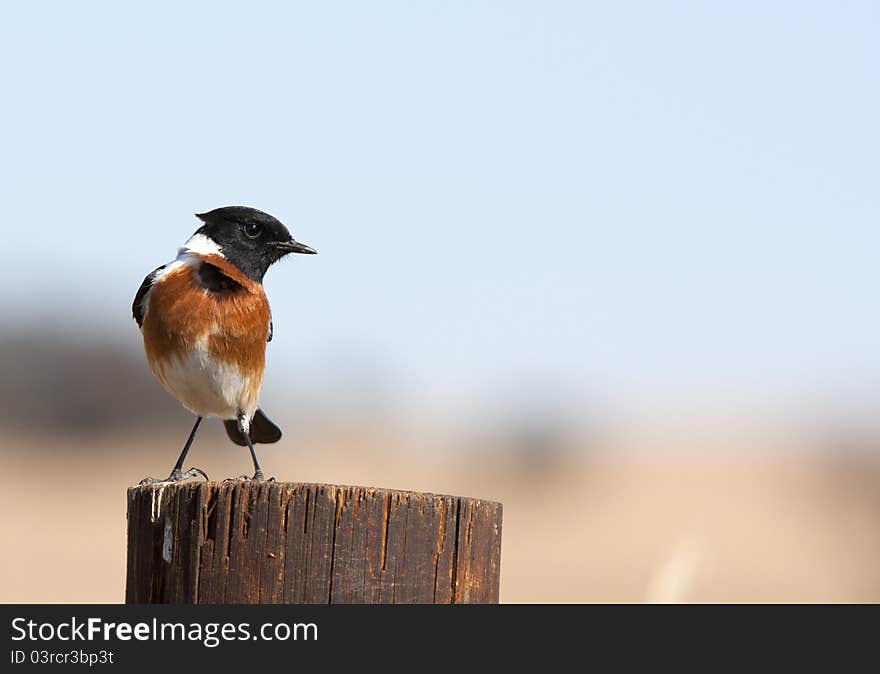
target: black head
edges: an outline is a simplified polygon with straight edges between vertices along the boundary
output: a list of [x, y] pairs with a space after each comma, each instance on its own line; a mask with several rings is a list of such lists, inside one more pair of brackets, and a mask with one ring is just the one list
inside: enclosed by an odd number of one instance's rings
[[316, 254], [315, 250], [294, 240], [288, 230], [279, 220], [257, 209], [240, 206], [230, 206], [215, 209], [206, 213], [196, 214], [205, 224], [195, 232], [209, 238], [219, 247], [223, 255], [248, 277], [260, 283], [271, 265], [290, 253]]

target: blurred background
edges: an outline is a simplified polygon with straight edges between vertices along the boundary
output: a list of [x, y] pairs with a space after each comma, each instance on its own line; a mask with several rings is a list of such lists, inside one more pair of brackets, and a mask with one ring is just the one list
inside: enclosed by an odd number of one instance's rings
[[[115, 602], [124, 599], [125, 489], [146, 475], [166, 476], [190, 428], [192, 418], [151, 379], [129, 306], [144, 275], [168, 260], [199, 224], [191, 214], [234, 203], [254, 206], [276, 215], [320, 255], [281, 263], [266, 276], [275, 323], [262, 406], [286, 430], [282, 442], [259, 451], [265, 470], [279, 479], [369, 485], [477, 496], [504, 502], [501, 599], [508, 602], [657, 601], [880, 601], [880, 319], [876, 306], [880, 163], [880, 54], [877, 3], [511, 2], [246, 3], [20, 3], [0, 9], [0, 227], [0, 468], [3, 472], [0, 601]], [[214, 420], [194, 445], [190, 460], [218, 480], [250, 470], [248, 453], [230, 444]]]

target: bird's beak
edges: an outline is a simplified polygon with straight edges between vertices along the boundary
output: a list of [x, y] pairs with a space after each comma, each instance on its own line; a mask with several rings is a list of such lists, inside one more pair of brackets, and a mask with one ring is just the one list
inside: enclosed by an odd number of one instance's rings
[[275, 242], [275, 247], [286, 253], [317, 254], [316, 250], [309, 246], [291, 239], [290, 241], [284, 242]]

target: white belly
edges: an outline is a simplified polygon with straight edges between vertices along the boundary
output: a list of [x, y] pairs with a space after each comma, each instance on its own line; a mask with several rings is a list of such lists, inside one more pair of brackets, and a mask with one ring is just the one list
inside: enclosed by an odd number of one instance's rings
[[253, 415], [257, 406], [261, 382], [254, 386], [250, 378], [243, 376], [238, 368], [232, 365], [214, 360], [203, 350], [197, 349], [182, 358], [174, 358], [155, 365], [154, 373], [165, 388], [189, 410], [198, 416], [231, 419], [237, 418], [240, 411], [245, 411], [249, 420]]

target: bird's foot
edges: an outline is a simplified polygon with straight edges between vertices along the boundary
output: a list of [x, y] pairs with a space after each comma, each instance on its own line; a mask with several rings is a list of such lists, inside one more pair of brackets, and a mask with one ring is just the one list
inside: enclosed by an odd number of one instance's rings
[[159, 479], [151, 477], [146, 477], [139, 482], [139, 485], [143, 485], [170, 482], [180, 482], [192, 478], [203, 477], [207, 482], [209, 479], [207, 475], [203, 470], [193, 467], [186, 471], [182, 471], [178, 469], [173, 470], [167, 478], [163, 479]]
[[271, 482], [275, 481], [275, 477], [271, 477], [267, 480], [266, 480], [262, 471], [257, 471], [253, 476], [241, 475], [237, 477], [233, 478], [226, 478], [224, 482], [254, 481], [266, 481]]

